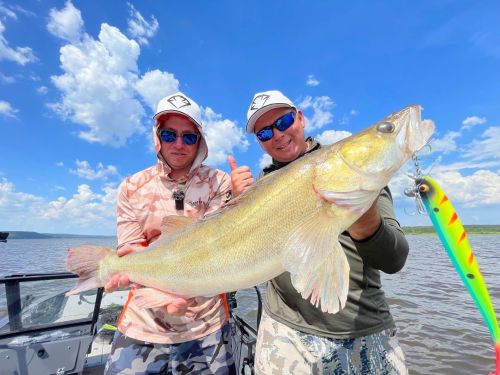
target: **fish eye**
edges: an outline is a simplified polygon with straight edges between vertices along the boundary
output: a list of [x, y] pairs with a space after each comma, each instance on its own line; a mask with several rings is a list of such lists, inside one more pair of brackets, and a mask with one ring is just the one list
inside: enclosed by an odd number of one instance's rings
[[377, 126], [377, 130], [382, 133], [390, 133], [394, 132], [395, 128], [394, 124], [390, 122], [382, 122]]

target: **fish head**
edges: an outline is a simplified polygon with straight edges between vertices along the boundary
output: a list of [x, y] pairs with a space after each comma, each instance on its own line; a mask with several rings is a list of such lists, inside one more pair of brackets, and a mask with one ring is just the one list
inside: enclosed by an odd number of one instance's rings
[[417, 151], [426, 145], [434, 131], [434, 123], [429, 120], [421, 120], [421, 107], [417, 105], [411, 105], [395, 113], [391, 114], [381, 121], [359, 133], [345, 139], [340, 148], [339, 153], [344, 162], [352, 169], [362, 175], [387, 183], [391, 176]]

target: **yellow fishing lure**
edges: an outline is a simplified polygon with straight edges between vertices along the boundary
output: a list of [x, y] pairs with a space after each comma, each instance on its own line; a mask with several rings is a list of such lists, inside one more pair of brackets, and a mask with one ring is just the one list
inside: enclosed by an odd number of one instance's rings
[[500, 330], [492, 303], [487, 288], [480, 271], [478, 264], [470, 246], [465, 230], [456, 212], [447, 196], [436, 182], [428, 176], [415, 179], [418, 193], [432, 222], [435, 229], [452, 262], [481, 313], [491, 334], [495, 345], [496, 361], [496, 369], [495, 374], [491, 373], [489, 375], [500, 375]]

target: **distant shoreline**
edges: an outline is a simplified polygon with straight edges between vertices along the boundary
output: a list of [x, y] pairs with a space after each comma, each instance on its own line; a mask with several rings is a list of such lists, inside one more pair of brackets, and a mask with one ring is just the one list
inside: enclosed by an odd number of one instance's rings
[[[500, 225], [464, 225], [465, 230], [467, 234], [472, 235], [500, 235]], [[437, 234], [433, 226], [424, 226], [406, 227], [402, 226], [403, 230], [406, 235], [416, 235]]]
[[112, 238], [117, 236], [115, 235], [88, 235], [68, 234], [46, 233], [33, 232], [27, 231], [10, 231], [9, 234], [8, 241], [12, 239], [44, 239], [67, 238]]
[[[9, 234], [8, 240], [15, 239], [43, 239], [66, 238], [116, 238], [116, 235], [89, 235], [67, 234], [42, 233], [26, 231], [11, 231]], [[464, 225], [466, 232], [470, 235], [500, 235], [500, 225]], [[406, 235], [420, 235], [437, 234], [433, 226], [403, 226], [402, 229]]]

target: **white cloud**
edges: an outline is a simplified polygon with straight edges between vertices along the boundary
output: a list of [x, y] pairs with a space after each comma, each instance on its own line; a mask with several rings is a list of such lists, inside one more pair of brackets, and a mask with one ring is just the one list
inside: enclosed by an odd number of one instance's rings
[[156, 69], [157, 70], [149, 71], [145, 74], [136, 82], [135, 88], [137, 91], [154, 112], [159, 101], [161, 99], [166, 96], [174, 93], [179, 90], [179, 82], [173, 74], [161, 71]]
[[105, 167], [102, 163], [98, 163], [97, 167], [95, 170], [91, 167], [89, 162], [84, 160], [82, 161], [78, 160], [76, 161], [77, 169], [70, 169], [70, 173], [74, 174], [82, 178], [90, 180], [96, 180], [98, 179], [107, 180], [108, 176], [115, 175], [119, 175], [116, 167], [112, 165], [108, 165]]
[[48, 93], [48, 88], [45, 86], [41, 86], [36, 89], [36, 91], [40, 94], [44, 95]]
[[242, 129], [236, 125], [233, 121], [227, 119], [223, 119], [221, 115], [214, 112], [210, 107], [202, 108], [202, 118], [204, 133], [205, 133], [208, 146], [208, 157], [205, 163], [209, 165], [214, 165], [226, 163], [228, 155], [232, 155], [235, 148], [238, 148], [245, 152], [248, 147], [249, 143], [244, 134]]
[[269, 154], [265, 153], [264, 153], [260, 158], [258, 163], [261, 170], [272, 163], [272, 158]]
[[155, 17], [151, 15], [151, 22], [148, 23], [144, 18], [139, 11], [137, 11], [131, 3], [128, 3], [129, 9], [129, 13], [131, 18], [128, 21], [128, 28], [129, 34], [141, 44], [148, 45], [148, 39], [154, 36], [158, 30], [159, 24]]
[[[138, 134], [145, 134], [147, 120], [146, 115], [148, 111], [143, 105], [141, 99], [154, 109], [158, 100], [174, 89], [178, 89], [179, 83], [172, 74], [156, 70], [145, 73], [141, 78], [137, 63], [140, 52], [140, 46], [135, 40], [127, 38], [118, 28], [102, 23], [97, 39], [80, 31], [80, 27], [70, 31], [61, 26], [57, 35], [72, 42], [65, 45], [60, 49], [61, 75], [51, 77], [53, 84], [60, 91], [61, 96], [58, 102], [48, 104], [50, 108], [62, 118], [83, 126], [79, 128], [78, 136], [88, 142], [119, 147], [125, 145], [128, 139]], [[66, 3], [66, 12], [75, 17], [76, 11], [71, 3]], [[53, 14], [60, 14], [64, 11], [53, 10]], [[78, 31], [83, 33], [77, 38]], [[62, 21], [57, 24], [65, 25]]]
[[117, 188], [111, 185], [104, 186], [101, 193], [96, 193], [87, 185], [78, 185], [77, 192], [68, 198], [62, 196], [53, 200], [27, 193], [16, 191], [14, 184], [4, 178], [0, 180], [0, 211], [4, 214], [0, 215], [0, 227], [18, 230], [35, 230], [41, 232], [95, 234], [111, 234], [116, 232], [116, 204]]
[[487, 118], [475, 116], [471, 116], [469, 117], [468, 117], [462, 121], [462, 125], [463, 125], [462, 129], [467, 129], [472, 127], [476, 125], [480, 125], [485, 123]]
[[335, 104], [330, 97], [326, 96], [314, 97], [308, 96], [297, 106], [303, 110], [307, 110], [312, 109], [313, 113], [312, 117], [306, 116], [306, 130], [310, 131], [315, 129], [319, 129], [332, 122], [333, 118], [333, 114], [329, 111], [335, 106]]
[[485, 205], [500, 204], [500, 173], [488, 170], [479, 170], [468, 176], [465, 176], [455, 170], [453, 171], [434, 172], [433, 177], [438, 181], [442, 188], [447, 194], [451, 201], [463, 204], [466, 207], [475, 207]]
[[328, 145], [332, 144], [352, 135], [353, 134], [347, 131], [346, 131], [327, 130], [320, 134], [316, 137], [319, 142], [323, 145]]
[[30, 47], [22, 47], [10, 48], [9, 43], [3, 34], [5, 30], [5, 26], [0, 19], [0, 60], [9, 60], [17, 63], [23, 65], [36, 60], [32, 50]]
[[481, 135], [482, 140], [474, 140], [463, 153], [463, 157], [467, 158], [471, 158], [473, 160], [483, 160], [492, 158], [493, 159], [500, 159], [500, 127], [490, 127], [484, 131]]
[[53, 35], [69, 42], [78, 42], [83, 35], [83, 31], [84, 23], [79, 10], [74, 7], [71, 1], [67, 1], [65, 6], [61, 11], [54, 8], [50, 9], [50, 19], [47, 28], [49, 32], [53, 34]]
[[447, 133], [441, 138], [435, 138], [431, 139], [430, 145], [432, 152], [440, 152], [446, 154], [457, 150], [457, 145], [455, 140], [462, 135], [459, 132], [451, 131]]
[[306, 83], [308, 86], [312, 86], [314, 87], [319, 85], [320, 83], [314, 76], [314, 75], [310, 74], [312, 75], [308, 75]]
[[137, 61], [140, 51], [139, 45], [134, 41], [127, 38], [116, 28], [102, 23], [98, 41], [86, 35], [81, 43], [64, 45], [60, 50], [61, 67], [64, 71], [63, 75], [51, 77], [53, 83], [62, 93], [61, 100], [48, 106], [62, 117], [86, 126], [88, 130], [80, 131], [79, 136], [86, 141], [112, 145], [118, 147], [124, 145], [127, 139], [136, 133], [143, 134], [144, 130], [141, 120], [145, 113], [144, 108], [136, 97], [134, 89], [137, 78]]
[[61, 167], [65, 166], [63, 165], [65, 164], [61, 161], [59, 162], [58, 163], [57, 161], [56, 166]]
[[359, 115], [359, 111], [358, 110], [354, 110], [354, 109], [350, 111], [350, 115], [352, 116], [356, 116]]
[[18, 111], [18, 110], [13, 108], [10, 103], [6, 101], [0, 100], [0, 115], [2, 115], [8, 117], [15, 117], [15, 116]]
[[0, 14], [4, 14], [7, 17], [12, 19], [17, 20], [17, 16], [16, 13], [7, 7], [0, 3]]
[[0, 73], [0, 82], [10, 84], [15, 82], [15, 78], [10, 76], [4, 75], [1, 71]]

